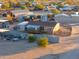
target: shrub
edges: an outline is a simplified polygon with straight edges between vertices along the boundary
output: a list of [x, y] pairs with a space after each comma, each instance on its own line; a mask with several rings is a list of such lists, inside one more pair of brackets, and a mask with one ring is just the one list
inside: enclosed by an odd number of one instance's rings
[[36, 37], [34, 36], [29, 36], [28, 41], [31, 42], [35, 42], [36, 41]]
[[51, 10], [53, 14], [60, 14], [62, 12], [57, 9], [53, 9]]
[[27, 2], [25, 3], [26, 7], [27, 7], [31, 6], [31, 2]]
[[42, 47], [46, 47], [48, 44], [48, 38], [40, 38], [42, 39], [38, 40], [38, 45]]
[[21, 9], [26, 9], [26, 6], [21, 6]]
[[11, 4], [9, 3], [5, 3], [7, 4], [3, 4], [1, 8], [8, 10], [12, 8]]
[[35, 7], [35, 9], [43, 10], [45, 7], [45, 6], [41, 4], [37, 4]]

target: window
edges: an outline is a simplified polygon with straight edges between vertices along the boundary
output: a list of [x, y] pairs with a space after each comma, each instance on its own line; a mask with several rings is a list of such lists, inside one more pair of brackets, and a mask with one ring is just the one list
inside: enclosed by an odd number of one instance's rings
[[27, 29], [34, 30], [38, 30], [40, 27], [41, 26], [35, 25], [27, 25]]

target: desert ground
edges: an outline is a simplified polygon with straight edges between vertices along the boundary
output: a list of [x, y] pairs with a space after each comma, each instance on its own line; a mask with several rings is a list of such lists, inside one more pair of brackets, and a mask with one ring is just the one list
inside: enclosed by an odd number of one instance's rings
[[38, 47], [36, 43], [28, 43], [26, 39], [26, 41], [18, 41], [14, 42], [10, 41], [2, 41], [4, 40], [0, 39], [0, 59], [50, 59], [48, 58], [53, 59], [79, 59], [79, 26], [73, 26], [75, 25], [72, 26], [73, 32], [72, 30], [72, 35], [67, 37], [60, 37], [60, 42], [55, 44], [52, 43], [50, 44], [45, 48]]

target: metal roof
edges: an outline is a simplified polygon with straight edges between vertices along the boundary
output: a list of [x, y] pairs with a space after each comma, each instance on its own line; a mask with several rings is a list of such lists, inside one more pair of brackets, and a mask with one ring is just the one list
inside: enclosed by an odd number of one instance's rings
[[44, 22], [40, 21], [35, 21], [33, 22], [29, 22], [28, 25], [39, 25], [44, 27], [45, 26], [52, 27], [56, 27], [54, 26], [58, 23], [54, 21], [48, 21]]

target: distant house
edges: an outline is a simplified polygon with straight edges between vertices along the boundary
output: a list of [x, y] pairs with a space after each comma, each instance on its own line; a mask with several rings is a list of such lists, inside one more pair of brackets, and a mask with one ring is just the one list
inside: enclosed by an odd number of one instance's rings
[[36, 33], [41, 34], [54, 34], [52, 33], [56, 32], [60, 30], [60, 24], [56, 22], [52, 21], [51, 22], [49, 21], [45, 22], [39, 21], [35, 21], [37, 22], [29, 22], [26, 26], [26, 30], [29, 34], [30, 33], [38, 34]]
[[21, 31], [25, 31], [25, 27], [28, 23], [28, 21], [23, 21], [25, 22], [22, 22], [18, 24], [14, 27], [14, 30]]
[[4, 33], [8, 32], [9, 31], [11, 30], [4, 29], [0, 29], [0, 39], [4, 37]]
[[78, 10], [79, 12], [79, 6], [75, 6], [74, 5], [73, 10], [77, 12]]
[[59, 9], [62, 11], [65, 11], [72, 10], [74, 9], [70, 6], [63, 6], [65, 7]]
[[19, 22], [23, 22], [25, 20], [25, 16], [23, 15], [19, 15], [17, 18], [18, 23]]
[[4, 29], [0, 29], [0, 33], [8, 32], [10, 30]]
[[9, 27], [9, 23], [8, 20], [0, 20], [0, 28], [8, 28]]
[[[14, 12], [15, 17], [16, 15], [17, 20], [21, 22], [24, 21], [24, 18], [27, 18], [25, 19], [29, 21], [30, 20], [37, 21], [35, 20], [39, 21], [37, 20], [44, 21], [48, 21], [48, 15], [52, 15], [51, 11], [44, 11], [46, 12], [42, 11], [34, 11], [32, 12], [24, 10], [15, 10], [17, 11], [12, 11], [13, 14]], [[38, 18], [39, 18], [39, 19], [38, 20]]]
[[66, 16], [64, 17], [70, 16], [64, 13], [61, 14], [58, 14], [54, 16], [57, 17], [63, 17]]

